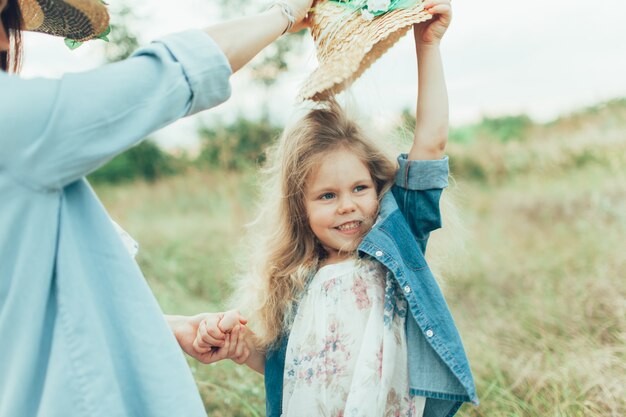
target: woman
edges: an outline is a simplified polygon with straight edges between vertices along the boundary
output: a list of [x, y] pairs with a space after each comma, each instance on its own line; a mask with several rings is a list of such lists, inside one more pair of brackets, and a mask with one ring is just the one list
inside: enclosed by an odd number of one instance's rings
[[[287, 0], [258, 15], [220, 24], [207, 29], [172, 34], [140, 50], [127, 60], [92, 71], [64, 76], [58, 80], [37, 79], [25, 80], [13, 74], [19, 67], [22, 27], [85, 41], [98, 35], [109, 22], [100, 0], [0, 0], [0, 202], [0, 410], [0, 417], [57, 416], [205, 416], [204, 409], [192, 377], [151, 292], [84, 176], [160, 127], [223, 102], [230, 95], [229, 76], [296, 23], [301, 23], [312, 0]], [[194, 322], [176, 327], [182, 346], [195, 336]], [[234, 354], [226, 350], [214, 359]]]

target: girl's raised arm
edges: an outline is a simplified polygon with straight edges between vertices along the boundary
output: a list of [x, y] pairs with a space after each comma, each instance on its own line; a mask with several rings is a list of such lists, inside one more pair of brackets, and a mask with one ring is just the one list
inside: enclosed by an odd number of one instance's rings
[[414, 26], [414, 32], [418, 69], [418, 94], [416, 116], [416, 124], [413, 145], [407, 157], [411, 160], [423, 160], [442, 159], [448, 137], [449, 117], [448, 100], [443, 68], [439, 47], [442, 38], [451, 20], [451, 11], [450, 0], [426, 0], [425, 9], [435, 16], [431, 20]]

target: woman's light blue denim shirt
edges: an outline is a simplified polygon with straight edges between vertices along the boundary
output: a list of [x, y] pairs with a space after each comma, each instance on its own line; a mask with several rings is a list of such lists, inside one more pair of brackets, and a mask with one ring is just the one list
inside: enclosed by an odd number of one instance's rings
[[[441, 291], [426, 262], [424, 255], [430, 232], [441, 227], [439, 202], [442, 191], [448, 184], [448, 158], [432, 161], [410, 161], [404, 153], [398, 159], [399, 166], [394, 186], [382, 198], [379, 215], [376, 222], [359, 246], [360, 256], [368, 255], [382, 262], [403, 290], [411, 311], [406, 324], [410, 390], [412, 394], [427, 397], [424, 417], [452, 417], [464, 402], [478, 403], [474, 382], [466, 355], [460, 337]], [[267, 355], [265, 371], [267, 417], [279, 417], [282, 412], [282, 394], [284, 365], [288, 336], [286, 334]]]
[[167, 37], [137, 51], [130, 59], [86, 72], [67, 75], [58, 80], [22, 78], [0, 72], [0, 417], [37, 417], [207, 416], [194, 379], [149, 287], [84, 176], [157, 129], [181, 117], [215, 106], [230, 96], [230, 64], [220, 49], [204, 31], [191, 31]]

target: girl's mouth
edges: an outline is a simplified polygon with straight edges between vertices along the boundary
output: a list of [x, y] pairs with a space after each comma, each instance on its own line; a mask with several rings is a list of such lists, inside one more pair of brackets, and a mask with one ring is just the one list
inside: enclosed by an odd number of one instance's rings
[[350, 231], [355, 230], [359, 228], [362, 222], [360, 221], [352, 221], [340, 225], [336, 227], [334, 227], [340, 231]]

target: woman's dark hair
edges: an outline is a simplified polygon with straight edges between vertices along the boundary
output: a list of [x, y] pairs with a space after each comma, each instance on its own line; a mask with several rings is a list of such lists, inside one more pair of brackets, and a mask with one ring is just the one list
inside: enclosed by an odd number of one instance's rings
[[9, 51], [0, 51], [0, 69], [7, 71], [17, 72], [19, 68], [21, 60], [21, 51], [22, 47], [21, 36], [22, 25], [23, 25], [21, 12], [18, 5], [18, 0], [8, 0], [7, 5], [0, 15], [1, 20], [4, 27], [10, 40], [10, 46]]

